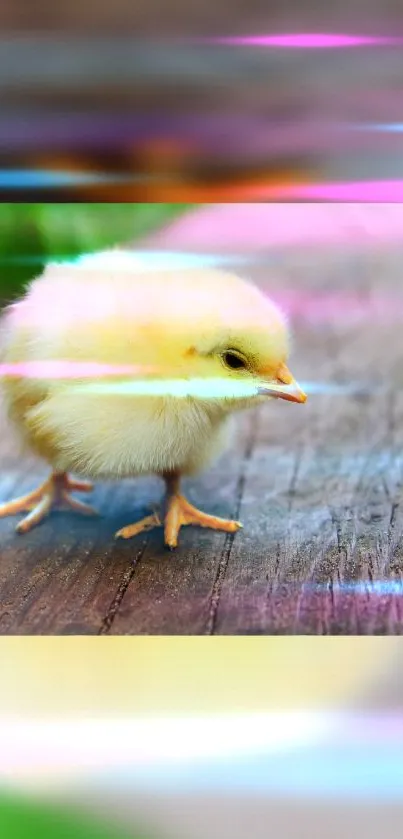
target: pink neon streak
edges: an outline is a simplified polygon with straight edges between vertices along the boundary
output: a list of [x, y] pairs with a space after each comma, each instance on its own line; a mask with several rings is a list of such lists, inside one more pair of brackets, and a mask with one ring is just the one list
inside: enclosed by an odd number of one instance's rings
[[304, 198], [311, 200], [322, 200], [346, 202], [390, 202], [394, 203], [403, 201], [403, 180], [398, 181], [384, 181], [310, 184], [294, 188], [290, 187], [295, 197]]
[[146, 371], [150, 373], [151, 367], [127, 365], [114, 366], [96, 363], [86, 363], [66, 361], [40, 361], [38, 362], [26, 362], [14, 364], [4, 364], [0, 365], [0, 377], [20, 377], [38, 379], [66, 379], [99, 378], [105, 376], [134, 375], [143, 375]]
[[311, 49], [345, 48], [361, 46], [374, 46], [396, 44], [401, 43], [401, 39], [389, 37], [378, 37], [355, 35], [319, 33], [298, 33], [294, 34], [242, 36], [216, 38], [208, 39], [209, 43], [225, 44], [237, 46], [249, 46], [282, 48]]
[[253, 198], [265, 199], [269, 201], [280, 201], [299, 200], [318, 201], [341, 202], [346, 203], [350, 202], [365, 203], [369, 202], [376, 203], [403, 203], [403, 179], [394, 181], [374, 181], [330, 183], [322, 182], [318, 183], [296, 184], [285, 185], [281, 187], [261, 186], [257, 185], [253, 187]]

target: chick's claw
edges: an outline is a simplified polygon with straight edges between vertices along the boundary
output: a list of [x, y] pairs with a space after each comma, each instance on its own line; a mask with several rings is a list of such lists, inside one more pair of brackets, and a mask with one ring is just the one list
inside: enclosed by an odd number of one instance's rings
[[0, 518], [24, 512], [29, 513], [16, 527], [16, 531], [20, 533], [26, 533], [45, 519], [53, 509], [70, 509], [85, 515], [98, 515], [97, 511], [89, 505], [71, 497], [70, 493], [74, 491], [89, 492], [93, 488], [90, 483], [70, 479], [66, 474], [52, 474], [50, 478], [37, 489], [26, 495], [7, 503], [0, 505]]
[[162, 523], [157, 513], [155, 513], [146, 517], [134, 524], [124, 527], [115, 534], [115, 538], [129, 539], [139, 534], [150, 530], [161, 525]]

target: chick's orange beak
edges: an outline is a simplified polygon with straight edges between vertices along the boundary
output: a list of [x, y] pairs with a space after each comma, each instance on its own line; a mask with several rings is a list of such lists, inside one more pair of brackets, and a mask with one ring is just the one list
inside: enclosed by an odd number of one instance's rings
[[276, 380], [262, 384], [258, 389], [259, 395], [264, 395], [289, 401], [299, 403], [305, 403], [307, 399], [306, 395], [299, 386], [285, 364], [284, 363], [279, 366], [276, 376]]

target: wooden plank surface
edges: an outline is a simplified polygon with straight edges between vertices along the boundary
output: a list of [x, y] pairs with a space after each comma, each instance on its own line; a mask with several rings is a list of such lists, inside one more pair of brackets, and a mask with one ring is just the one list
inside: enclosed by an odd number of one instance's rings
[[[186, 485], [190, 499], [207, 511], [241, 518], [245, 529], [234, 537], [190, 528], [183, 529], [177, 553], [165, 552], [160, 531], [126, 542], [113, 540], [115, 530], [141, 516], [161, 497], [162, 485], [155, 479], [96, 486], [92, 501], [103, 512], [100, 521], [84, 520], [71, 514], [57, 513], [26, 537], [14, 534], [15, 519], [0, 520], [0, 634], [280, 634], [401, 633], [403, 629], [403, 510], [402, 506], [403, 368], [403, 256], [396, 251], [382, 252], [294, 251], [279, 254], [276, 269], [255, 265], [247, 272], [289, 309], [295, 338], [291, 366], [299, 380], [357, 387], [353, 393], [314, 393], [304, 407], [275, 402], [240, 418], [233, 446], [212, 469]], [[43, 465], [14, 458], [8, 430], [2, 432], [0, 497], [3, 501], [32, 487], [45, 475]]]

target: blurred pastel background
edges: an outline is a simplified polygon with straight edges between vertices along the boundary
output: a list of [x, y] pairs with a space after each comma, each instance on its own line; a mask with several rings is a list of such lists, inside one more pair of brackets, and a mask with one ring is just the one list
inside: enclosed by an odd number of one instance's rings
[[[403, 811], [403, 722], [402, 647], [397, 639], [287, 639], [283, 638], [245, 639], [50, 639], [14, 638], [0, 643], [2, 686], [0, 701], [0, 771], [4, 796], [0, 800], [0, 824], [6, 822], [11, 806], [22, 820], [26, 807], [51, 809], [37, 833], [20, 830], [3, 835], [22, 839], [34, 835], [83, 839], [143, 839], [147, 837], [181, 839], [267, 837], [268, 826], [277, 837], [354, 837], [359, 828], [370, 838], [385, 835], [398, 839]], [[29, 822], [33, 831], [38, 815]], [[46, 818], [54, 827], [46, 829]]]

